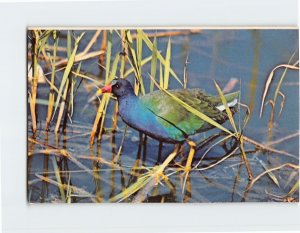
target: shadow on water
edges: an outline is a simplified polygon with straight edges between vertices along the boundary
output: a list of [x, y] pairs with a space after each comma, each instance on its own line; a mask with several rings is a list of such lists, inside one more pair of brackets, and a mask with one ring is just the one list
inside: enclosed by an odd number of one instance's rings
[[[117, 124], [109, 120], [104, 121], [106, 129], [100, 140], [93, 145], [89, 145], [89, 137], [99, 101], [87, 102], [95, 91], [86, 81], [82, 81], [75, 98], [74, 117], [71, 125], [67, 115], [64, 118], [60, 135], [53, 132], [55, 126], [51, 125], [49, 132], [45, 131], [46, 107], [39, 104], [37, 111], [39, 127], [35, 137], [32, 136], [30, 114], [28, 114], [28, 126], [27, 195], [29, 203], [58, 202], [106, 202], [135, 183], [144, 174], [162, 162], [173, 150], [174, 146], [159, 142], [128, 127], [119, 119]], [[279, 151], [287, 152], [287, 155], [265, 150], [245, 142], [245, 152], [255, 178], [270, 168], [276, 168], [283, 164], [299, 164], [299, 134], [298, 115], [292, 106], [298, 106], [300, 100], [292, 96], [298, 96], [299, 86], [297, 72], [287, 72], [287, 79], [282, 85], [282, 90], [288, 97], [281, 117], [275, 120], [270, 139], [268, 132], [270, 109], [266, 109], [263, 117], [259, 118], [260, 101], [265, 80], [272, 68], [281, 63], [286, 63], [298, 44], [297, 30], [206, 30], [199, 34], [172, 37], [172, 66], [179, 76], [183, 76], [184, 64], [188, 54], [188, 88], [200, 87], [209, 93], [216, 94], [212, 79], [217, 80], [224, 87], [230, 78], [236, 78], [241, 81], [233, 88], [242, 90], [241, 102], [249, 106], [251, 114], [248, 124], [244, 131], [247, 137], [265, 145], [272, 145]], [[185, 164], [189, 150], [188, 145], [183, 145], [178, 155], [169, 165], [167, 169], [168, 177], [158, 184], [150, 183], [134, 194], [127, 198], [122, 202], [156, 202], [160, 203], [173, 202], [241, 202], [286, 201], [285, 197], [293, 187], [299, 174], [298, 170], [287, 166], [265, 174], [253, 185], [250, 180], [240, 151], [235, 149], [239, 146], [237, 140], [231, 139], [215, 144], [226, 136], [215, 129], [192, 137], [197, 143], [195, 159], [192, 164], [194, 168], [186, 179], [177, 166]], [[82, 63], [82, 69], [96, 76], [104, 72], [96, 59]], [[38, 97], [48, 99], [48, 85], [39, 85]], [[114, 104], [109, 104], [107, 120], [116, 114]], [[169, 38], [158, 38], [158, 47], [165, 48]], [[242, 111], [234, 117], [241, 125], [244, 118]], [[297, 191], [288, 197], [298, 201], [299, 192]], [[149, 64], [143, 67], [145, 74], [150, 68]], [[178, 88], [175, 83], [170, 83], [171, 88]], [[93, 32], [86, 34], [91, 37]]]

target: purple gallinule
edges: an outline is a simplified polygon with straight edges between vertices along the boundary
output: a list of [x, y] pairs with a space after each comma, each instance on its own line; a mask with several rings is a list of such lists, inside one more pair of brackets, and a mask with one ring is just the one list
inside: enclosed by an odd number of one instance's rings
[[[128, 80], [118, 78], [113, 80], [110, 84], [104, 87], [97, 92], [98, 95], [102, 93], [112, 93], [117, 97], [119, 109], [119, 114], [124, 122], [131, 127], [161, 142], [177, 144], [187, 141], [192, 148], [195, 148], [195, 144], [187, 138], [195, 134], [206, 131], [213, 128], [213, 126], [187, 110], [179, 103], [170, 96], [164, 92], [159, 90], [139, 97], [135, 95], [133, 87]], [[211, 96], [198, 89], [182, 89], [178, 90], [170, 90], [171, 93], [192, 107], [196, 109], [220, 124], [224, 123], [228, 118], [223, 104], [219, 96]], [[237, 104], [239, 92], [236, 92], [225, 95], [228, 105], [232, 111]], [[190, 152], [187, 165], [185, 170], [190, 170], [194, 152]]]

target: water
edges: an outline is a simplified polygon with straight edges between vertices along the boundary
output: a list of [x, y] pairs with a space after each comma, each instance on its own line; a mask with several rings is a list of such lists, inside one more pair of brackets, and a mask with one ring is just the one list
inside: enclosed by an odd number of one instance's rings
[[[223, 87], [233, 78], [240, 80], [233, 90], [241, 89], [241, 102], [248, 105], [251, 111], [250, 119], [244, 131], [245, 136], [265, 145], [270, 141], [275, 141], [293, 134], [297, 135], [285, 141], [273, 145], [276, 149], [287, 152], [292, 155], [287, 155], [258, 150], [251, 144], [245, 143], [249, 164], [255, 178], [267, 169], [287, 163], [299, 165], [299, 72], [288, 70], [280, 91], [285, 94], [285, 104], [280, 118], [278, 114], [281, 96], [276, 104], [275, 118], [271, 138], [268, 134], [268, 125], [271, 109], [270, 105], [266, 106], [262, 118], [259, 117], [260, 105], [265, 82], [272, 69], [277, 65], [287, 63], [292, 55], [296, 51], [293, 62], [298, 61], [298, 30], [204, 30], [197, 34], [172, 37], [172, 47], [171, 66], [182, 80], [185, 61], [188, 54], [188, 88], [199, 87], [208, 93], [217, 95], [213, 80]], [[85, 80], [77, 91], [74, 102], [74, 115], [65, 132], [54, 135], [55, 122], [48, 133], [44, 130], [47, 111], [47, 106], [38, 105], [38, 130], [36, 139], [32, 139], [30, 111], [28, 111], [28, 152], [33, 154], [28, 159], [28, 199], [29, 203], [50, 202], [62, 202], [62, 195], [57, 184], [60, 178], [62, 183], [69, 187], [76, 187], [78, 191], [71, 193], [71, 202], [106, 202], [136, 181], [138, 174], [146, 171], [142, 169], [131, 169], [135, 166], [140, 168], [143, 163], [146, 167], [153, 167], [157, 162], [159, 143], [148, 137], [146, 143], [140, 143], [140, 134], [129, 127], [125, 135], [121, 154], [118, 161], [118, 151], [123, 139], [125, 124], [119, 119], [117, 133], [111, 132], [114, 101], [110, 101], [105, 122], [106, 131], [101, 141], [90, 147], [89, 136], [99, 104], [98, 100], [88, 102], [97, 90]], [[241, 158], [240, 151], [236, 150], [235, 155], [208, 169], [200, 171], [192, 171], [185, 183], [181, 171], [170, 176], [167, 182], [150, 188], [142, 201], [147, 202], [266, 202], [287, 200], [281, 197], [286, 195], [297, 181], [299, 174], [298, 169], [293, 169], [287, 166], [275, 171], [270, 175], [264, 175], [247, 191], [250, 183], [246, 168]], [[228, 152], [220, 145], [214, 147], [205, 157], [200, 168], [216, 162], [231, 151], [234, 141], [226, 142]], [[83, 61], [81, 69], [91, 74], [99, 76], [98, 58]], [[48, 99], [49, 87], [45, 84], [40, 84], [38, 91], [38, 99]], [[284, 68], [276, 71], [270, 94], [267, 99], [271, 99]], [[150, 63], [142, 67], [146, 90], [149, 91], [149, 83]], [[216, 129], [194, 136], [193, 140], [200, 141], [220, 131]], [[158, 49], [165, 55], [168, 37], [158, 38]], [[79, 47], [79, 51], [83, 50], [94, 33], [89, 30]], [[173, 145], [163, 144], [161, 162], [173, 149]], [[65, 149], [72, 155], [72, 159], [54, 153], [56, 148]], [[117, 37], [114, 33], [113, 54], [122, 51]], [[209, 144], [195, 154], [194, 166], [209, 147]], [[242, 109], [241, 114], [235, 114], [236, 122], [243, 121], [246, 111]], [[170, 89], [180, 88], [178, 81], [170, 78]], [[189, 152], [186, 145], [182, 155], [177, 158], [177, 162], [185, 158]], [[102, 42], [100, 38], [90, 50], [99, 50]], [[144, 44], [143, 58], [152, 54]], [[292, 200], [298, 200], [298, 191], [291, 195]], [[123, 202], [131, 202], [137, 196], [133, 195]], [[170, 165], [167, 173], [174, 171], [174, 166]], [[60, 172], [59, 178], [54, 171], [56, 166]], [[272, 179], [272, 174], [277, 178], [279, 186]], [[63, 73], [57, 72], [57, 79], [61, 79]], [[230, 123], [223, 124], [230, 129]], [[66, 56], [62, 51], [58, 56]], [[60, 45], [65, 45], [63, 38]], [[133, 74], [128, 79], [133, 81]], [[48, 153], [43, 149], [51, 149]], [[112, 163], [113, 159], [119, 163]]]

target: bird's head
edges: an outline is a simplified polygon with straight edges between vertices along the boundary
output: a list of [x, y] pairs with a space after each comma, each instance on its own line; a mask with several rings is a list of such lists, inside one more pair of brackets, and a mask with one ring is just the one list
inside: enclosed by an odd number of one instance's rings
[[119, 78], [115, 79], [114, 78], [110, 84], [105, 86], [97, 91], [97, 95], [101, 95], [103, 93], [113, 93], [117, 98], [122, 97], [128, 95], [134, 95], [134, 91], [132, 86], [130, 82], [127, 80]]

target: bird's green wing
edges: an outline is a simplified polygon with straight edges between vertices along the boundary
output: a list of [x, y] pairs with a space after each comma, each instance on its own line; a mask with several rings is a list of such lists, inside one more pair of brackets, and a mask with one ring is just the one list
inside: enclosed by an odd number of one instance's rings
[[[157, 120], [163, 125], [167, 128], [172, 128], [172, 126], [175, 126], [185, 133], [187, 135], [192, 135], [198, 132], [204, 131], [212, 127], [212, 126], [184, 108], [183, 106], [166, 93], [162, 91], [156, 91], [151, 93], [144, 96], [140, 97], [142, 103], [157, 116]], [[227, 114], [223, 112], [216, 108], [218, 105], [222, 104], [219, 96], [209, 96], [199, 89], [190, 89], [188, 90], [171, 90], [170, 92], [184, 102], [216, 121], [222, 123], [228, 119]], [[238, 93], [233, 93], [225, 96], [228, 102], [238, 97]]]

